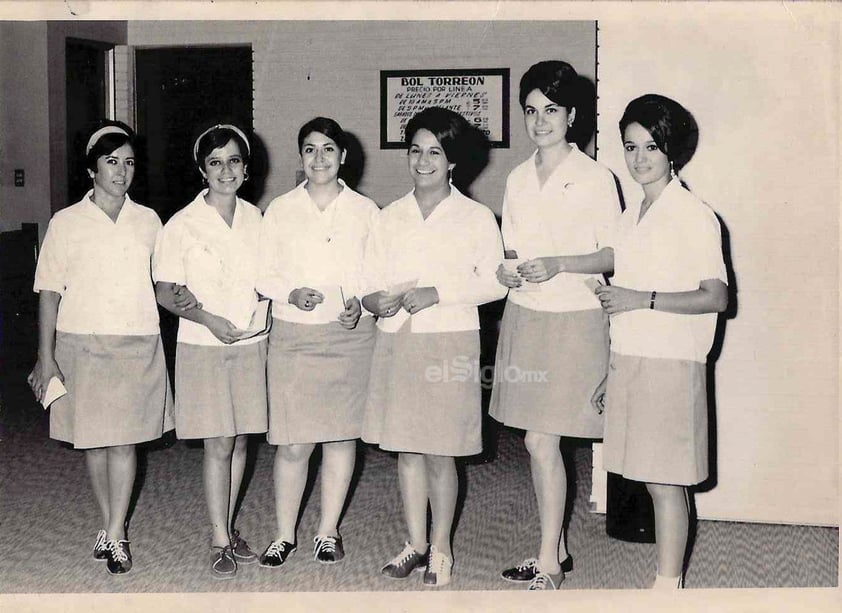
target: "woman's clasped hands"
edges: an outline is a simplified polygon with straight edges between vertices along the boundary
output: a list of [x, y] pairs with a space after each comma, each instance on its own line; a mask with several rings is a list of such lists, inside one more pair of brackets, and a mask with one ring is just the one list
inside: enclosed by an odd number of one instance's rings
[[439, 299], [438, 290], [434, 287], [413, 288], [403, 294], [391, 294], [386, 291], [380, 291], [365, 298], [365, 307], [379, 317], [386, 318], [396, 315], [402, 308], [411, 315], [415, 314], [438, 303]]
[[506, 287], [513, 288], [521, 287], [523, 281], [534, 283], [542, 283], [547, 281], [563, 271], [560, 258], [554, 257], [541, 257], [522, 262], [513, 270], [501, 263], [497, 270], [497, 277], [499, 282]]

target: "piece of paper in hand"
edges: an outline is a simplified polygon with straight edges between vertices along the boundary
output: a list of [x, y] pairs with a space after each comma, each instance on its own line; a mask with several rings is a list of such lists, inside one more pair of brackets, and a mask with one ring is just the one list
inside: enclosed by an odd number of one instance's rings
[[588, 288], [595, 292], [597, 288], [603, 285], [597, 278], [593, 277], [589, 277], [585, 279], [584, 278], [583, 282]]
[[42, 404], [45, 410], [57, 399], [68, 393], [62, 382], [55, 376], [50, 379]]
[[270, 324], [270, 310], [271, 300], [259, 300], [256, 308], [253, 314], [248, 328], [243, 331], [239, 340], [244, 340], [266, 332], [269, 328]]
[[508, 272], [512, 274], [519, 274], [517, 270], [518, 266], [525, 261], [523, 258], [515, 258], [513, 259], [504, 259], [503, 262], [504, 269]]

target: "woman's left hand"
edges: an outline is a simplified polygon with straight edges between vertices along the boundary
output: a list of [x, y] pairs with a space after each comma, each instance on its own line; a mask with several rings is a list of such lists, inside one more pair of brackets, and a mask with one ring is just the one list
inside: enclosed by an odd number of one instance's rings
[[599, 299], [603, 308], [609, 315], [639, 309], [648, 308], [649, 304], [650, 293], [614, 286], [607, 286], [603, 285], [596, 288], [595, 293]]
[[439, 296], [436, 287], [424, 287], [413, 289], [407, 292], [404, 296], [402, 302], [403, 308], [411, 315], [439, 303]]
[[355, 328], [361, 316], [362, 311], [360, 302], [358, 298], [355, 296], [346, 301], [345, 306], [345, 310], [338, 317], [338, 321], [343, 328], [350, 330]]
[[543, 257], [526, 261], [519, 265], [517, 269], [523, 279], [532, 283], [539, 283], [544, 282], [552, 278], [561, 271], [561, 267], [559, 258], [553, 257]]

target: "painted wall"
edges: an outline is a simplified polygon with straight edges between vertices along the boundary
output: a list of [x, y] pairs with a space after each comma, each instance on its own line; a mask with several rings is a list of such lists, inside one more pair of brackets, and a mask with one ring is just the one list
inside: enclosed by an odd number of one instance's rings
[[68, 205], [66, 174], [67, 170], [66, 131], [66, 70], [65, 47], [67, 38], [74, 38], [111, 43], [116, 45], [125, 44], [127, 27], [125, 21], [54, 21], [47, 24], [47, 42], [49, 89], [51, 188], [51, 205], [54, 212]]
[[[65, 42], [70, 37], [120, 44], [126, 41], [126, 23], [105, 21], [73, 22], [54, 21], [22, 22], [1, 21], [0, 26], [0, 154], [0, 221], [3, 230], [19, 229], [21, 222], [39, 223], [39, 231], [42, 239], [52, 213], [67, 205], [66, 163]], [[13, 176], [14, 168], [24, 168], [26, 178], [24, 187], [14, 187]]]
[[700, 127], [700, 143], [695, 156], [682, 174], [693, 191], [719, 214], [729, 237], [736, 292], [736, 317], [727, 321], [721, 353], [715, 369], [718, 485], [696, 498], [700, 517], [784, 522], [838, 524], [838, 453], [839, 141], [839, 55], [837, 26], [781, 9], [750, 18], [727, 17], [700, 24], [672, 13], [672, 18], [630, 17], [600, 20], [600, 159], [617, 173], [628, 201], [643, 197], [625, 169], [617, 123], [628, 100], [648, 92], [662, 93], [681, 102], [694, 114]]
[[584, 75], [594, 78], [595, 23], [591, 22], [365, 22], [155, 22], [131, 21], [128, 26], [130, 46], [252, 43], [254, 51], [254, 103], [255, 131], [268, 147], [270, 170], [262, 203], [294, 187], [295, 172], [299, 167], [296, 138], [299, 127], [316, 114], [333, 117], [361, 141], [367, 160], [360, 189], [382, 206], [405, 194], [412, 187], [406, 169], [404, 150], [379, 150], [379, 73], [380, 69], [511, 67], [511, 148], [493, 150], [488, 167], [473, 185], [473, 196], [499, 213], [507, 173], [532, 152], [522, 127], [522, 116], [517, 100], [517, 84], [523, 72], [535, 61], [552, 58], [566, 59]]
[[[0, 113], [0, 228], [4, 231], [20, 229], [21, 223], [38, 223], [42, 238], [50, 217], [50, 148], [47, 69], [48, 64], [47, 45], [47, 24], [43, 22], [20, 23], [0, 22]], [[14, 187], [14, 170], [18, 168], [25, 170], [25, 186]]]

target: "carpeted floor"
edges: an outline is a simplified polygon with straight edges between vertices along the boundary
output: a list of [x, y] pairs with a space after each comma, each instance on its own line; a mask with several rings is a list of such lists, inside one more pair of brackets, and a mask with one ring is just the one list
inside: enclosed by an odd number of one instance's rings
[[[312, 561], [311, 544], [319, 513], [318, 479], [307, 496], [298, 532], [299, 550], [280, 571], [242, 565], [234, 580], [217, 581], [207, 571], [209, 535], [201, 483], [202, 448], [169, 438], [145, 447], [141, 455], [138, 493], [129, 525], [135, 567], [127, 576], [113, 577], [89, 555], [99, 521], [86, 473], [83, 455], [49, 439], [46, 414], [31, 400], [21, 378], [5, 376], [0, 421], [0, 593], [175, 592], [242, 592], [422, 590], [419, 573], [404, 581], [391, 581], [379, 576], [378, 568], [399, 551], [406, 536], [400, 509], [395, 456], [361, 445], [356, 484], [341, 526], [347, 555], [342, 564], [326, 567]], [[489, 431], [490, 452], [461, 465], [462, 494], [454, 540], [455, 567], [451, 590], [513, 590], [521, 587], [498, 579], [500, 569], [536, 553], [538, 538], [537, 512], [521, 436], [513, 430]], [[701, 521], [686, 576], [686, 588], [739, 587], [833, 587], [838, 581], [838, 529]], [[567, 540], [576, 565], [562, 589], [644, 588], [652, 579], [655, 566], [654, 545], [621, 542], [605, 535], [605, 516], [588, 512], [591, 463], [589, 444], [565, 446], [574, 498]], [[264, 548], [273, 535], [272, 448], [256, 438], [249, 481], [236, 524], [255, 550]]]

